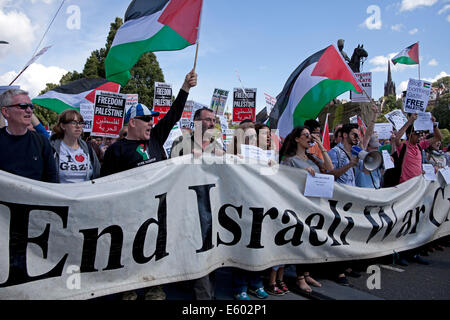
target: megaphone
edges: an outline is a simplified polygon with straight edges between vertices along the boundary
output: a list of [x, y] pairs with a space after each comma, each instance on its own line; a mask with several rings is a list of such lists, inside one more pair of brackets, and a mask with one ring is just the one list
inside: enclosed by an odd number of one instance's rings
[[368, 152], [363, 150], [359, 147], [357, 146], [353, 146], [352, 149], [352, 154], [362, 160], [363, 160], [363, 165], [366, 170], [370, 172], [371, 172], [377, 169], [382, 165], [383, 161], [382, 154], [378, 151], [372, 151]]

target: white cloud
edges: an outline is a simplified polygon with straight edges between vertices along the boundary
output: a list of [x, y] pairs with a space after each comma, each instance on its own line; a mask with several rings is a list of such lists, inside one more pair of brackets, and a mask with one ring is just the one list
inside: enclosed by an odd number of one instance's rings
[[[387, 72], [388, 66], [388, 61], [389, 61], [398, 53], [391, 53], [387, 55], [389, 56], [377, 56], [369, 60], [369, 63], [375, 67], [369, 70], [372, 72]], [[417, 67], [418, 66], [411, 65], [397, 64], [394, 66], [391, 60], [391, 71], [396, 72], [400, 72], [406, 69]]]
[[410, 36], [411, 35], [412, 35], [416, 34], [419, 30], [416, 28], [415, 28], [409, 31]]
[[433, 6], [439, 0], [402, 0], [401, 9], [400, 7], [400, 12], [405, 11], [412, 11], [420, 7], [425, 6]]
[[433, 58], [428, 64], [428, 65], [433, 66], [437, 66], [438, 65], [438, 61], [437, 63], [436, 59]]
[[[28, 91], [31, 98], [35, 97], [45, 88], [47, 83], [53, 83], [58, 84], [62, 76], [68, 72], [68, 71], [58, 67], [54, 66], [47, 67], [43, 65], [35, 63], [30, 66], [14, 83], [13, 85], [20, 85], [21, 89]], [[0, 76], [0, 83], [5, 83], [9, 84], [19, 73], [15, 71], [10, 71]]]
[[439, 10], [438, 14], [440, 15], [444, 13], [445, 12], [450, 9], [450, 4], [447, 5], [446, 5], [440, 10]]
[[400, 32], [404, 29], [404, 25], [400, 24], [396, 24], [396, 25], [391, 26], [391, 30], [395, 31]]
[[445, 77], [450, 76], [450, 75], [445, 72], [446, 71], [441, 71], [440, 73], [433, 78], [423, 78], [422, 80], [428, 81], [433, 83], [434, 82], [440, 79], [441, 78]]
[[35, 37], [34, 33], [37, 27], [32, 25], [31, 21], [24, 13], [16, 11], [4, 12], [0, 9], [0, 40], [6, 41], [10, 44], [0, 46], [0, 59], [4, 58], [8, 55], [14, 53], [20, 53], [29, 51], [33, 48], [30, 46], [34, 43]]

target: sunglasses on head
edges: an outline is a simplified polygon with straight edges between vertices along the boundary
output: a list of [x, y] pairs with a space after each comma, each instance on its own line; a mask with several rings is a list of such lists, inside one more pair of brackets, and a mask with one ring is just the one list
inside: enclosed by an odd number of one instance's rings
[[25, 103], [18, 103], [20, 104], [16, 104], [7, 106], [4, 107], [15, 107], [19, 108], [23, 110], [27, 110], [27, 108], [30, 108], [32, 110], [34, 109], [34, 105], [33, 104]]
[[153, 119], [153, 117], [149, 115], [144, 115], [146, 116], [138, 116], [134, 118], [148, 123], [149, 122]]

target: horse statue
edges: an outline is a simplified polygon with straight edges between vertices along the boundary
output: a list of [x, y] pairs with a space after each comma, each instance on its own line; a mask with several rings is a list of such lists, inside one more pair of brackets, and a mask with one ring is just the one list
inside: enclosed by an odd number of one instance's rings
[[354, 51], [352, 55], [349, 63], [348, 63], [350, 67], [354, 73], [359, 73], [360, 71], [360, 67], [364, 62], [368, 56], [368, 55], [367, 51], [363, 48], [363, 45], [358, 45], [358, 47], [354, 49]]

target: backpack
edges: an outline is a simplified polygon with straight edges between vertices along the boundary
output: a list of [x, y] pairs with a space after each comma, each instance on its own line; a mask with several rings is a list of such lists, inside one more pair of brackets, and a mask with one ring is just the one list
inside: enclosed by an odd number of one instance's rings
[[[389, 169], [385, 171], [383, 178], [383, 188], [386, 188], [395, 186], [399, 184], [400, 179], [402, 171], [402, 167], [404, 156], [406, 152], [406, 143], [404, 143], [399, 156], [397, 152], [395, 152], [392, 156], [394, 160], [394, 168]], [[422, 154], [422, 150], [419, 144], [417, 144], [418, 148]]]

